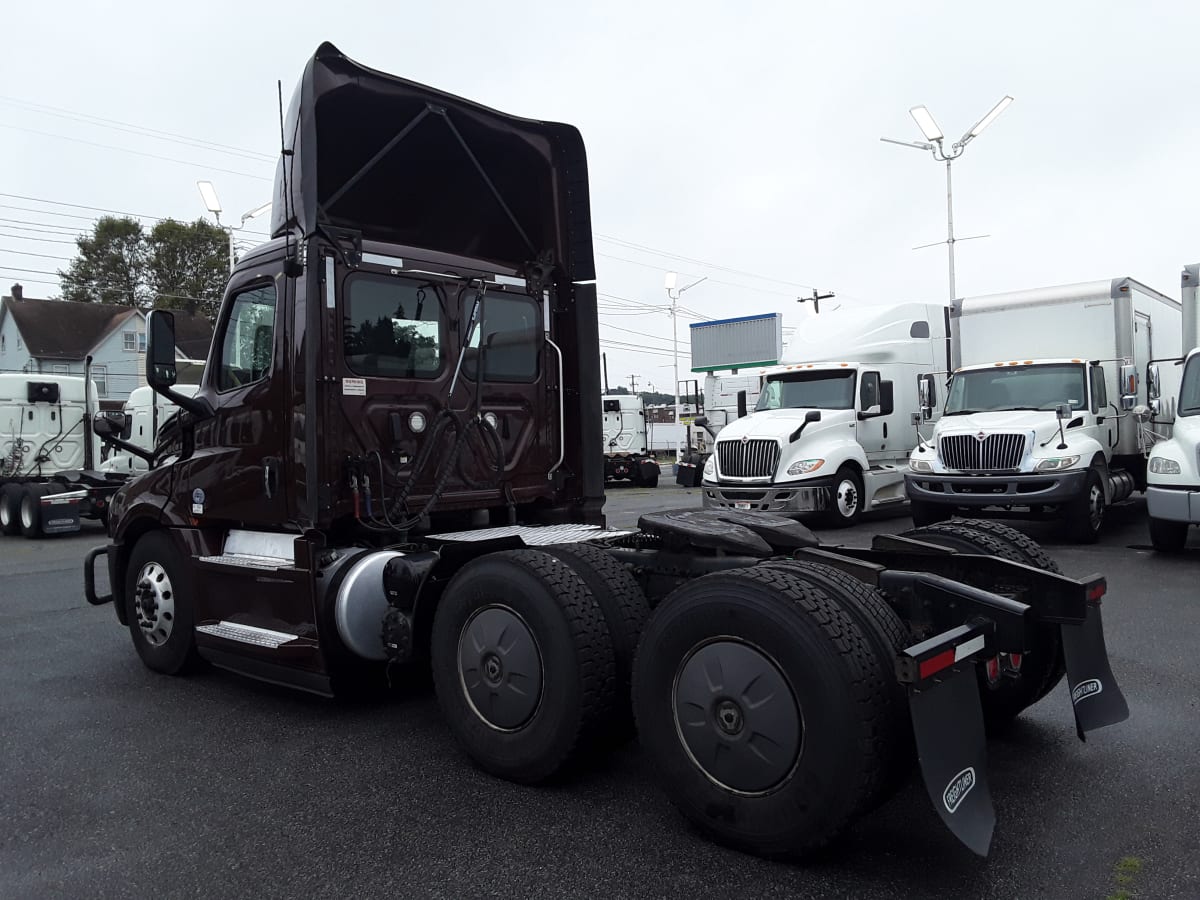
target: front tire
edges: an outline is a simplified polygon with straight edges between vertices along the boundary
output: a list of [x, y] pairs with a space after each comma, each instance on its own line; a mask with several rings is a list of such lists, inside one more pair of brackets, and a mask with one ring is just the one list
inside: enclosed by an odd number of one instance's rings
[[1080, 497], [1065, 506], [1065, 529], [1067, 537], [1076, 543], [1089, 544], [1094, 543], [1098, 540], [1103, 524], [1105, 512], [1105, 496], [1099, 473], [1094, 469], [1089, 469], [1084, 491]]
[[431, 662], [437, 698], [448, 726], [470, 757], [484, 770], [509, 780], [530, 783], [546, 780], [573, 762], [595, 743], [613, 716], [615, 671], [613, 645], [603, 614], [584, 580], [563, 561], [540, 550], [518, 550], [490, 553], [465, 565], [447, 586], [436, 611], [431, 638]]
[[1189, 523], [1161, 519], [1149, 518], [1149, 535], [1154, 551], [1166, 554], [1177, 554], [1182, 552], [1187, 542]]
[[910, 504], [910, 515], [916, 528], [922, 527], [946, 521], [952, 518], [952, 512], [950, 508], [944, 507], [926, 502], [913, 500]]
[[147, 667], [162, 674], [179, 675], [195, 670], [200, 662], [195, 643], [193, 593], [195, 582], [185, 564], [183, 557], [165, 532], [153, 531], [141, 537], [136, 543], [130, 556], [125, 578], [125, 597], [127, 622], [137, 652]]
[[827, 526], [835, 528], [843, 528], [855, 525], [861, 516], [864, 499], [863, 494], [863, 481], [860, 474], [851, 466], [841, 466], [835, 475], [833, 485], [830, 490], [829, 505], [824, 514], [824, 521]]

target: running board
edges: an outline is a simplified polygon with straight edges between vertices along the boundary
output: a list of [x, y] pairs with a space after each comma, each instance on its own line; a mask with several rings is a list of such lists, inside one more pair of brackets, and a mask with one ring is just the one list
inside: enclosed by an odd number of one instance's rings
[[196, 632], [228, 640], [273, 649], [298, 639], [297, 635], [221, 620], [215, 624], [203, 625], [196, 628]]
[[234, 566], [240, 568], [268, 571], [277, 571], [281, 569], [294, 567], [291, 559], [231, 553], [227, 553], [222, 555], [199, 557], [197, 561], [205, 564]]

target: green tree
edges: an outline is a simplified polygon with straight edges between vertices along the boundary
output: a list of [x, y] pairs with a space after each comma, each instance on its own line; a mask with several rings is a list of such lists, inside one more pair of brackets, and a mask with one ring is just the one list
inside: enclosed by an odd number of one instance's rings
[[146, 289], [146, 254], [145, 235], [140, 223], [132, 218], [104, 216], [96, 222], [90, 234], [76, 238], [78, 254], [66, 271], [59, 270], [58, 274], [63, 283], [63, 299], [84, 302], [97, 302], [130, 306], [145, 306], [150, 298]]
[[166, 218], [155, 225], [146, 237], [146, 284], [155, 306], [161, 308], [179, 309], [214, 320], [228, 274], [228, 236], [224, 230], [201, 219], [188, 223]]

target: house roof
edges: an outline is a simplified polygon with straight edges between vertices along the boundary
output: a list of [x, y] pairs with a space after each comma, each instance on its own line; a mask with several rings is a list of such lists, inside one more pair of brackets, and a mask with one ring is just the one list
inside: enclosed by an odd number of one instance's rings
[[0, 311], [0, 320], [6, 315], [11, 315], [31, 356], [35, 358], [82, 360], [104, 338], [132, 318], [143, 315], [140, 310], [125, 306], [55, 300], [21, 299], [4, 297]]

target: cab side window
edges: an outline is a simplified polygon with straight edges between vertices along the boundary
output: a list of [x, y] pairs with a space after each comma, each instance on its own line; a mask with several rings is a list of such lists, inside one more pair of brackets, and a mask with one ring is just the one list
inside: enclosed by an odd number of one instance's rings
[[1104, 369], [1100, 366], [1093, 366], [1090, 373], [1092, 388], [1092, 413], [1098, 413], [1105, 409], [1108, 405]]
[[273, 354], [276, 296], [274, 284], [267, 284], [241, 292], [234, 297], [220, 340], [220, 354], [217, 360], [217, 391], [224, 392], [264, 379], [270, 375]]
[[860, 410], [865, 411], [876, 405], [880, 404], [880, 375], [876, 372], [867, 372], [862, 374], [860, 382]]

